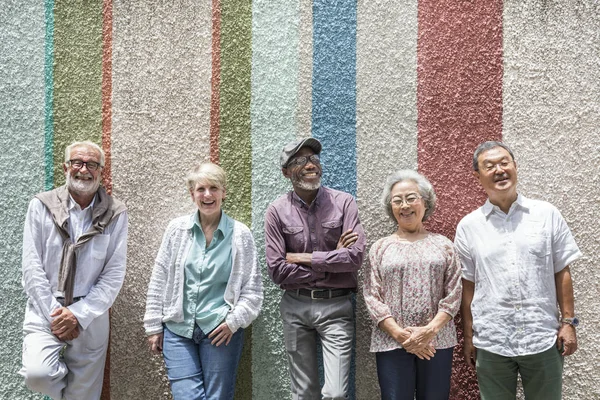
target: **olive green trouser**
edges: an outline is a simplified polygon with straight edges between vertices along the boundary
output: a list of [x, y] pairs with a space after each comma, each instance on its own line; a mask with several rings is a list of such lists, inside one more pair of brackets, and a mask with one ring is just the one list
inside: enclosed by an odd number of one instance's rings
[[512, 400], [516, 399], [517, 381], [517, 374], [521, 375], [522, 382], [526, 400], [560, 400], [562, 396], [562, 383], [563, 357], [555, 346], [541, 353], [525, 356], [507, 357], [488, 352], [481, 349], [477, 350], [476, 368], [478, 381], [482, 400]]

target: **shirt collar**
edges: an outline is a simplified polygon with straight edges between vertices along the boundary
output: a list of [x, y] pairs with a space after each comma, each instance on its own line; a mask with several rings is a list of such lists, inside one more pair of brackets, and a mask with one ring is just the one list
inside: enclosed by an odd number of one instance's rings
[[85, 209], [81, 209], [80, 205], [73, 199], [70, 193], [69, 192], [68, 210], [70, 211], [74, 209], [78, 211], [84, 211], [93, 209], [94, 204], [97, 196], [97, 194], [95, 194], [91, 202]]
[[[317, 206], [319, 204], [320, 200], [323, 196], [324, 190], [322, 190], [323, 186], [321, 185], [318, 190], [317, 194], [315, 198], [311, 204], [311, 206], [313, 205]], [[308, 208], [310, 207], [305, 201], [298, 196], [296, 192], [292, 190], [292, 199], [294, 200], [305, 207]]]
[[[230, 217], [221, 210], [221, 217], [218, 225], [215, 232], [220, 231], [224, 237], [226, 231], [230, 225]], [[194, 212], [189, 220], [186, 228], [191, 230], [196, 227], [202, 231], [202, 226], [201, 228], [200, 220], [199, 211]]]
[[[529, 200], [524, 196], [520, 194], [517, 194], [517, 199], [513, 203], [510, 208], [508, 214], [510, 214], [512, 210], [518, 207], [527, 210], [529, 209]], [[489, 197], [485, 203], [482, 207], [482, 210], [485, 216], [489, 217], [493, 211], [499, 211], [499, 208], [490, 202]]]

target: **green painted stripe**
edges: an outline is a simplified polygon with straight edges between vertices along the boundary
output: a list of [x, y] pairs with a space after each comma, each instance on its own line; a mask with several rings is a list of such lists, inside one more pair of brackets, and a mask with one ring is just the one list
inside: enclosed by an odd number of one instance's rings
[[251, 173], [252, 167], [251, 152], [250, 117], [251, 83], [250, 79], [251, 65], [251, 31], [252, 15], [251, 0], [223, 0], [221, 4], [221, 68], [220, 105], [220, 131], [219, 144], [220, 164], [228, 173], [228, 189], [225, 207], [228, 214], [248, 225], [251, 225]]
[[102, 26], [102, 0], [87, 1], [83, 0], [56, 0], [54, 6], [54, 51], [53, 130], [54, 182], [57, 186], [65, 183], [61, 165], [64, 160], [64, 147], [76, 140], [90, 140], [100, 144], [102, 135]]
[[54, 0], [45, 0], [45, 63], [44, 67], [45, 93], [45, 117], [44, 124], [45, 146], [45, 182], [44, 186], [46, 191], [52, 189], [54, 181], [53, 150], [53, 138], [54, 134], [53, 129], [54, 122], [53, 113], [53, 74], [54, 52]]
[[[250, 77], [252, 52], [251, 48], [252, 4], [251, 0], [222, 0], [221, 5], [221, 66], [220, 109], [219, 158], [221, 166], [228, 172], [228, 188], [224, 208], [230, 216], [250, 226], [252, 219], [252, 188], [251, 179], [252, 175], [250, 105], [251, 96], [250, 91], [251, 82]], [[235, 399], [252, 399], [252, 333], [251, 328], [245, 331], [245, 344], [238, 372]]]

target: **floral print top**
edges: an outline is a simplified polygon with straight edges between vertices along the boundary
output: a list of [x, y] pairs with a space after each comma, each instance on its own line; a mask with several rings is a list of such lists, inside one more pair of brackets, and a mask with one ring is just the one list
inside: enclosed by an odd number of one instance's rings
[[[454, 317], [459, 310], [462, 292], [461, 271], [459, 259], [452, 242], [442, 235], [430, 233], [424, 238], [414, 242], [408, 242], [395, 235], [380, 239], [371, 246], [369, 257], [369, 265], [366, 270], [364, 286], [364, 296], [367, 309], [374, 323], [371, 341], [370, 352], [389, 351], [403, 347], [378, 327], [378, 323], [389, 317], [393, 317], [400, 327], [417, 326], [426, 326], [440, 310]], [[451, 320], [438, 332], [432, 343], [435, 349], [449, 348], [457, 344], [455, 321]]]

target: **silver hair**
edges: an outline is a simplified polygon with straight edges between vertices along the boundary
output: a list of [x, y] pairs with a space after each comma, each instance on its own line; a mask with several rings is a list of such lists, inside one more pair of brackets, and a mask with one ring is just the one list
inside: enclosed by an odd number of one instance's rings
[[499, 141], [487, 141], [480, 144], [476, 149], [473, 156], [473, 167], [474, 171], [479, 171], [478, 161], [478, 157], [484, 152], [492, 149], [498, 147], [500, 147], [504, 149], [508, 152], [512, 159], [512, 161], [516, 161], [513, 153], [509, 146]]
[[97, 151], [100, 155], [100, 164], [103, 168], [105, 164], [105, 154], [102, 148], [95, 143], [87, 140], [85, 141], [77, 141], [72, 143], [66, 147], [65, 152], [65, 163], [69, 161], [71, 156], [71, 150], [78, 147], [86, 147], [91, 148]]
[[185, 179], [188, 190], [194, 190], [197, 183], [202, 180], [205, 180], [223, 190], [226, 188], [226, 173], [219, 165], [209, 162], [197, 163], [187, 174]]
[[413, 182], [417, 185], [420, 195], [424, 200], [426, 209], [423, 217], [423, 221], [427, 220], [432, 213], [434, 212], [436, 203], [436, 195], [432, 186], [428, 179], [416, 171], [407, 169], [403, 169], [394, 172], [387, 177], [381, 198], [381, 202], [388, 216], [395, 222], [397, 222], [392, 210], [391, 199], [391, 192], [394, 185], [400, 182], [408, 180]]

